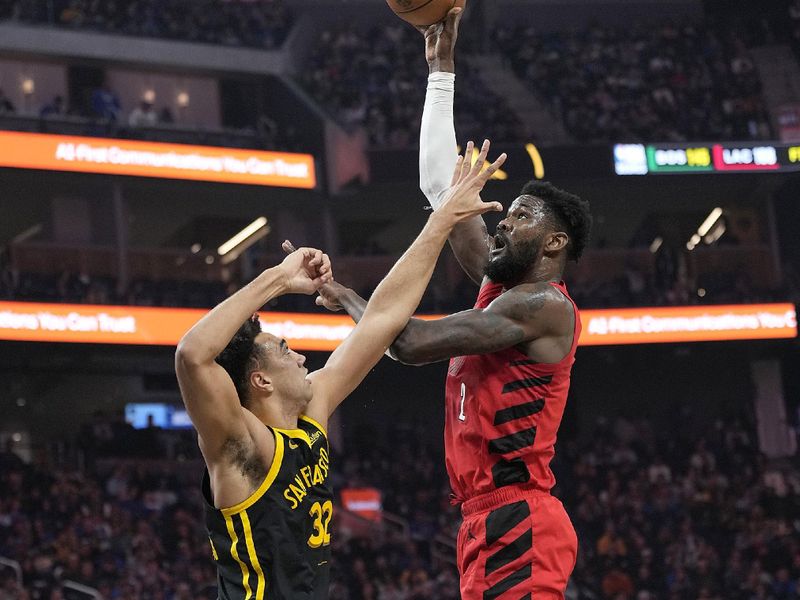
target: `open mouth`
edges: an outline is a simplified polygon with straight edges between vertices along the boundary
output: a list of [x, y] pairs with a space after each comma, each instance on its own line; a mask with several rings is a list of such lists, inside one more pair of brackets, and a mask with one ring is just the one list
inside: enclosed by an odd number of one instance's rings
[[499, 255], [505, 250], [506, 246], [506, 241], [502, 235], [498, 234], [494, 236], [494, 248], [491, 253], [493, 255]]

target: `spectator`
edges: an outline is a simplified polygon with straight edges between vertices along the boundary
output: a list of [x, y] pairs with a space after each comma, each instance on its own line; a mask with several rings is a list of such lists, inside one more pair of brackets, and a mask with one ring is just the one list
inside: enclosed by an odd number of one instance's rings
[[121, 106], [118, 98], [114, 92], [110, 89], [106, 82], [101, 87], [93, 91], [91, 98], [91, 105], [93, 113], [98, 118], [109, 121], [117, 121], [121, 110]]
[[40, 111], [40, 117], [45, 118], [62, 116], [66, 114], [63, 98], [61, 95], [56, 95], [51, 101], [43, 106]]
[[15, 113], [15, 107], [11, 100], [6, 96], [4, 91], [0, 87], [0, 114], [7, 113]]
[[264, 147], [268, 148], [273, 147], [276, 141], [279, 137], [279, 128], [277, 123], [266, 115], [262, 114], [257, 118], [256, 130]]
[[157, 125], [159, 118], [152, 104], [146, 101], [142, 101], [130, 114], [128, 120], [128, 125], [135, 128], [142, 127], [153, 127]]
[[171, 110], [168, 106], [163, 107], [158, 116], [158, 124], [164, 124], [169, 125], [174, 124], [175, 120]]

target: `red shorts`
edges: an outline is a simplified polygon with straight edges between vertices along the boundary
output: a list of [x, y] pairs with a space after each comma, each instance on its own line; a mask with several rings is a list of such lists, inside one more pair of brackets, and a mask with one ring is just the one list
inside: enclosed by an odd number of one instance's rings
[[577, 554], [577, 536], [570, 520], [560, 501], [546, 492], [515, 487], [506, 487], [469, 500], [462, 505], [463, 522], [457, 540], [457, 556], [462, 600], [563, 600], [568, 579], [575, 565]]

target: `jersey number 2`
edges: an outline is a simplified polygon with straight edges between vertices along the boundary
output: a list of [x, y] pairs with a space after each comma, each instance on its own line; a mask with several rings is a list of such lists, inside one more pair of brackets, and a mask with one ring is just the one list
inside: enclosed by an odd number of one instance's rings
[[330, 544], [331, 536], [328, 530], [332, 516], [333, 506], [331, 501], [327, 499], [324, 503], [316, 502], [311, 506], [309, 513], [314, 519], [313, 523], [314, 531], [308, 540], [308, 545], [312, 548], [317, 548]]
[[466, 416], [464, 412], [465, 401], [466, 393], [466, 387], [464, 383], [461, 383], [460, 392], [460, 410], [458, 418], [461, 422], [466, 420]]

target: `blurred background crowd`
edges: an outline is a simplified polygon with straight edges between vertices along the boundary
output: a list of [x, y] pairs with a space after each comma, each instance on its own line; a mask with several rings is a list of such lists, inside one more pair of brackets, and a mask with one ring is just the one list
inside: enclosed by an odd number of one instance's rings
[[[757, 437], [748, 416], [706, 420], [697, 407], [682, 407], [669, 424], [622, 417], [600, 420], [586, 436], [568, 436], [561, 442], [555, 468], [559, 481], [556, 491], [569, 510], [580, 540], [579, 559], [567, 597], [621, 599], [692, 598], [732, 600], [796, 598], [800, 567], [797, 520], [800, 509], [800, 475], [790, 464], [771, 464], [759, 454]], [[164, 599], [216, 598], [214, 571], [202, 521], [197, 452], [191, 434], [137, 429], [98, 414], [77, 439], [86, 455], [84, 469], [60, 469], [47, 454], [25, 465], [11, 449], [3, 453], [0, 493], [0, 555], [19, 561], [24, 571], [25, 591], [17, 586], [12, 572], [3, 575], [0, 598], [69, 598], [61, 582], [68, 580], [96, 588], [107, 598]], [[407, 524], [404, 530], [372, 524], [366, 537], [334, 532], [334, 575], [330, 597], [343, 600], [458, 599], [457, 577], [452, 563], [437, 553], [431, 539], [453, 540], [461, 519], [457, 509], [450, 506], [441, 450], [428, 426], [416, 422], [393, 426], [381, 423], [377, 437], [373, 427], [349, 430], [345, 448], [332, 454], [336, 489], [374, 487], [382, 491], [384, 509]], [[176, 464], [162, 459], [174, 455]]]
[[[465, 138], [484, 136], [510, 142], [533, 136], [548, 138], [549, 130], [534, 131], [506, 93], [484, 74], [486, 69], [510, 68], [509, 74], [561, 121], [568, 134], [577, 141], [660, 140], [665, 141], [770, 139], [774, 133], [758, 70], [749, 50], [782, 41], [797, 45], [800, 11], [796, 2], [777, 1], [760, 15], [731, 11], [737, 18], [722, 19], [710, 9], [706, 19], [656, 18], [613, 26], [595, 22], [586, 26], [551, 30], [500, 18], [482, 37], [468, 23], [458, 63], [457, 124]], [[418, 67], [423, 36], [400, 21], [369, 25], [341, 25], [319, 31], [308, 46], [296, 81], [345, 127], [364, 126], [372, 146], [382, 148], [415, 147], [426, 73]], [[105, 33], [270, 50], [279, 50], [294, 25], [292, 8], [280, 0], [257, 1], [221, 0], [151, 2], [143, 0], [4, 0], [0, 2], [0, 20]], [[142, 129], [169, 126], [180, 120], [173, 108], [145, 102], [132, 105], [121, 104], [113, 89], [96, 87], [90, 101], [73, 103], [59, 96], [38, 106], [40, 116], [79, 115], [113, 123], [113, 133], [134, 137], [153, 134]], [[291, 133], [273, 131], [280, 125], [268, 114], [251, 114], [244, 133], [261, 136], [258, 147], [292, 148]], [[21, 110], [0, 90], [0, 114]], [[231, 137], [227, 141], [251, 147], [251, 139]]]

